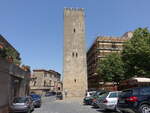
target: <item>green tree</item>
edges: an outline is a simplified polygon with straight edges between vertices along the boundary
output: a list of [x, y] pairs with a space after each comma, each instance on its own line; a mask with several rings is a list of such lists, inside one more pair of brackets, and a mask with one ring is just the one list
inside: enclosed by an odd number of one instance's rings
[[125, 65], [124, 64], [125, 68], [124, 68], [125, 70], [125, 74], [127, 78], [129, 78], [135, 76], [139, 76], [150, 77], [150, 33], [148, 29], [146, 28], [139, 28], [135, 30], [133, 34], [133, 37], [128, 41], [124, 44], [124, 48], [122, 52], [122, 58]]
[[124, 68], [123, 64], [124, 65], [120, 56], [121, 55], [117, 53], [113, 53], [108, 55], [107, 55], [105, 59], [101, 60], [100, 61], [98, 67], [98, 73], [105, 83], [106, 82], [115, 82], [119, 83], [119, 81], [124, 79], [124, 71], [123, 66]]
[[0, 48], [0, 57], [5, 58], [6, 58], [7, 54], [6, 56], [6, 50], [5, 52], [4, 48]]
[[21, 62], [21, 59], [16, 52], [16, 51], [11, 48], [0, 48], [0, 57], [2, 57], [8, 59], [10, 57], [14, 58], [13, 59], [13, 63], [15, 64], [19, 64], [20, 66]]

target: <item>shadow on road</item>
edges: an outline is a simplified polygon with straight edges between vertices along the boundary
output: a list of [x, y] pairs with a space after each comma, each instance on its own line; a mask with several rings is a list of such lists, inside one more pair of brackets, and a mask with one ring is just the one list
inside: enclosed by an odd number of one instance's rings
[[97, 110], [98, 112], [107, 113], [119, 113], [116, 111], [108, 110], [104, 111], [106, 110]]
[[99, 109], [99, 107], [97, 107], [91, 106], [92, 109]]

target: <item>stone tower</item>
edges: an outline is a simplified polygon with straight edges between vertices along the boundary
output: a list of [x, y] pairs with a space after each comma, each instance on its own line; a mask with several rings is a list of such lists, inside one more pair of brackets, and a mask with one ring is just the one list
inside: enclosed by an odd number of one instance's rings
[[67, 97], [82, 97], [84, 96], [87, 89], [87, 69], [86, 58], [85, 39], [85, 31], [84, 14], [84, 10], [80, 8], [79, 9], [73, 8], [65, 8], [64, 11], [64, 68], [63, 73], [64, 77], [63, 82], [63, 89], [64, 91], [67, 95]]

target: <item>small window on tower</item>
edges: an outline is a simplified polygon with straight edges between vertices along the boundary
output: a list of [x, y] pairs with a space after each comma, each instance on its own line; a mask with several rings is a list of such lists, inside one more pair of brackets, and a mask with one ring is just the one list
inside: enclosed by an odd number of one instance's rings
[[74, 57], [74, 51], [72, 54], [72, 57]]
[[75, 84], [76, 83], [76, 79], [74, 79]]
[[78, 53], [76, 53], [76, 57], [78, 57]]
[[76, 32], [75, 27], [73, 31], [74, 31], [74, 34]]

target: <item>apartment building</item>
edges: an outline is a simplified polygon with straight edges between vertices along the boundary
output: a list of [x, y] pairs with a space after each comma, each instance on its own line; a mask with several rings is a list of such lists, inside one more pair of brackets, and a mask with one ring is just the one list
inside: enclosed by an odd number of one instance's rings
[[41, 94], [41, 95], [46, 93], [47, 92], [52, 91], [56, 92], [62, 89], [60, 86], [60, 84], [61, 80], [60, 82], [61, 77], [60, 73], [57, 72], [53, 70], [48, 70], [40, 69], [36, 69], [38, 70], [33, 70], [33, 72], [30, 83], [30, 92], [35, 92], [33, 93]]
[[98, 36], [92, 45], [89, 49], [87, 53], [87, 62], [88, 78], [88, 89], [94, 90], [95, 89], [99, 89], [101, 81], [101, 79], [97, 73], [97, 68], [99, 60], [100, 60], [106, 57], [106, 55], [110, 54], [111, 53], [120, 53], [122, 51], [124, 42], [130, 39], [132, 36], [133, 35], [132, 32], [128, 32], [126, 33], [121, 37], [114, 37], [102, 36]]

